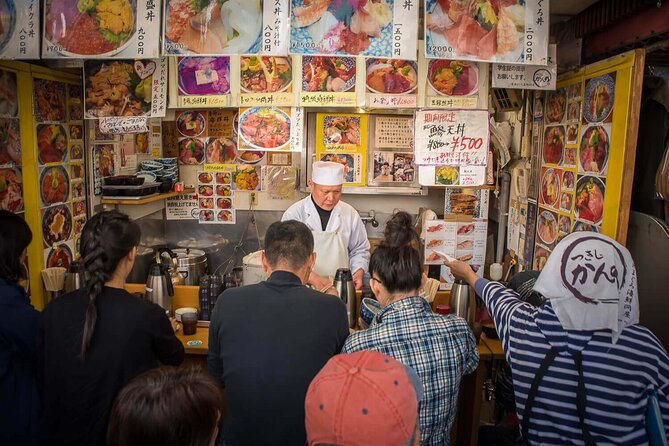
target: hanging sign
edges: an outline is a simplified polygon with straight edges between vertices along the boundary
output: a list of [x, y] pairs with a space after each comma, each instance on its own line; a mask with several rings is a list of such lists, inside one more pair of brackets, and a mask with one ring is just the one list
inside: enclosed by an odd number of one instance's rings
[[164, 11], [163, 54], [204, 55], [256, 54], [283, 55], [287, 54], [288, 34], [288, 0], [204, 0], [198, 1], [176, 0], [166, 0]]
[[0, 8], [0, 59], [39, 59], [39, 54], [40, 33], [39, 24], [40, 7], [38, 0], [15, 0], [11, 1], [2, 2], [3, 8]]
[[492, 88], [498, 88], [529, 89], [532, 90], [555, 90], [557, 77], [556, 44], [549, 44], [548, 66], [534, 65], [518, 65], [492, 64]]
[[427, 58], [437, 58], [537, 65], [546, 65], [548, 57], [549, 21], [549, 0], [510, 0], [502, 2], [471, 2], [467, 0], [425, 0], [425, 53]]
[[318, 54], [359, 55], [397, 58], [415, 60], [417, 53], [418, 0], [291, 0], [291, 20], [290, 53], [313, 55]]
[[159, 2], [152, 0], [53, 0], [45, 2], [42, 58], [75, 58], [79, 59], [102, 58], [152, 58], [159, 57], [159, 43], [160, 23]]
[[485, 110], [461, 110], [419, 110], [415, 112], [414, 143], [416, 158], [416, 165], [428, 166], [486, 166], [489, 143], [489, 112]]

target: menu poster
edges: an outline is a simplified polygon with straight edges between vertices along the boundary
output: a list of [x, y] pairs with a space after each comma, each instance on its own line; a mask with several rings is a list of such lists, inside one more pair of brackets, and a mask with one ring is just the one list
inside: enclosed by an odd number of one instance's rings
[[214, 57], [195, 57], [179, 57], [177, 69], [178, 99], [178, 107], [187, 108], [223, 107], [228, 105], [230, 101], [230, 56]]
[[375, 148], [394, 149], [413, 150], [413, 125], [413, 117], [401, 117], [377, 116], [373, 118], [375, 123], [374, 142]]
[[94, 164], [93, 171], [94, 195], [98, 196], [102, 194], [102, 190], [103, 178], [107, 177], [114, 176], [116, 171], [115, 163], [117, 143], [95, 143], [93, 146], [93, 160]]
[[366, 87], [367, 93], [366, 102], [368, 107], [375, 108], [415, 108], [417, 104], [418, 68], [416, 61], [394, 59], [370, 58], [366, 60]]
[[[262, 151], [301, 151], [301, 146], [292, 147], [290, 143], [291, 133], [291, 107], [252, 107], [252, 108], [239, 108], [238, 139], [238, 144], [239, 150]], [[249, 162], [255, 161], [252, 159], [242, 161]]]
[[[485, 259], [487, 240], [487, 221], [481, 220], [465, 221], [457, 219], [457, 230], [455, 244], [455, 248], [445, 253], [454, 258], [468, 263], [475, 272], [479, 272], [485, 263]], [[452, 288], [455, 278], [447, 266], [442, 264], [440, 274], [440, 289], [448, 290]]]
[[213, 224], [234, 224], [236, 220], [236, 213], [234, 205], [234, 193], [232, 187], [232, 178], [233, 172], [228, 171], [234, 169], [234, 164], [223, 171], [204, 171], [198, 172], [198, 187], [197, 192], [199, 213], [198, 214], [198, 219], [200, 223]]
[[457, 110], [419, 110], [415, 111], [414, 130], [414, 143], [417, 165], [446, 166], [486, 166], [489, 147], [489, 112], [485, 110], [472, 110], [461, 109]]
[[160, 2], [152, 0], [95, 0], [86, 2], [69, 0], [52, 0], [45, 2], [42, 58], [70, 58], [81, 59], [104, 58], [159, 58], [160, 10]]
[[416, 171], [413, 159], [413, 153], [392, 152], [380, 151], [375, 151], [373, 155], [374, 157], [374, 167], [372, 183], [413, 183]]
[[488, 218], [489, 202], [489, 190], [485, 189], [453, 188], [447, 188], [445, 191], [445, 196], [444, 215], [459, 215], [468, 216], [475, 219]]
[[0, 59], [39, 59], [40, 33], [39, 25], [40, 3], [38, 0], [14, 0], [3, 2], [0, 8]]
[[432, 220], [426, 221], [424, 262], [429, 265], [442, 265], [445, 259], [440, 254], [446, 254], [455, 257], [455, 253], [457, 245], [457, 239], [458, 223], [454, 218], [447, 220]]
[[316, 157], [318, 161], [329, 161], [344, 164], [345, 178], [344, 186], [364, 186], [366, 178], [367, 150], [367, 115], [361, 114], [340, 114], [318, 113], [316, 119]]
[[163, 54], [202, 55], [260, 54], [277, 55], [286, 54], [288, 43], [288, 16], [289, 4], [288, 0], [265, 0], [259, 1], [237, 0], [208, 0], [200, 1], [166, 0], [163, 17]]
[[425, 22], [425, 53], [427, 58], [469, 60], [491, 62], [546, 65], [548, 54], [549, 28], [549, 0], [512, 0], [499, 2], [478, 2], [470, 7], [471, 2], [466, 0], [424, 0]]
[[317, 106], [355, 106], [357, 101], [355, 88], [356, 88], [357, 65], [355, 57], [311, 56], [301, 56], [301, 82], [300, 105], [304, 107]]
[[475, 62], [447, 59], [431, 59], [427, 64], [427, 81], [426, 91], [428, 107], [453, 109], [458, 108], [476, 108], [479, 103], [479, 87], [485, 80], [487, 66]]
[[[105, 117], [127, 117], [150, 116], [154, 103], [161, 102], [160, 95], [154, 95], [153, 85], [155, 76], [161, 75], [165, 64], [158, 59], [154, 60], [88, 60], [84, 62], [85, 108], [85, 117], [89, 119]], [[161, 100], [164, 104], [164, 96]]]
[[240, 93], [237, 97], [238, 105], [243, 106], [290, 106], [295, 105], [295, 98], [293, 93], [293, 79], [294, 61], [292, 57], [261, 56], [251, 55], [240, 57], [240, 71], [239, 75], [240, 85]]
[[18, 213], [24, 211], [23, 182], [21, 167], [22, 161], [20, 134], [20, 123], [18, 115], [17, 81], [15, 72], [0, 69], [0, 132], [2, 136], [0, 146], [0, 181], [6, 185], [0, 193], [0, 209]]
[[326, 1], [322, 0], [291, 0], [290, 52], [294, 54], [317, 55], [355, 55], [416, 60], [418, 34], [417, 29], [419, 5], [417, 1], [383, 0], [364, 2], [353, 0]]

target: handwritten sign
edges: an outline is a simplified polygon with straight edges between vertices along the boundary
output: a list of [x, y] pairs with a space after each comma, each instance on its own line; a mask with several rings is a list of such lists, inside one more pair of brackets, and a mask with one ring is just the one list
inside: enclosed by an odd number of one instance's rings
[[419, 110], [415, 112], [414, 127], [414, 144], [416, 156], [416, 165], [429, 166], [441, 166], [445, 165], [460, 166], [486, 166], [489, 146], [489, 112], [485, 110], [459, 110]]
[[457, 97], [428, 97], [428, 107], [437, 108], [446, 108], [450, 109], [455, 108], [476, 108], [478, 104], [478, 99], [476, 96], [464, 97]]
[[183, 96], [179, 95], [177, 100], [178, 108], [215, 108], [228, 107], [230, 104], [230, 95], [212, 95], [202, 96], [204, 95], [196, 96]]
[[544, 90], [556, 90], [557, 71], [556, 52], [556, 44], [549, 44], [548, 66], [536, 65], [514, 65], [492, 64], [492, 84], [493, 88], [508, 88], [521, 89]]
[[237, 168], [238, 167], [234, 164], [204, 164], [204, 171], [211, 172], [236, 172]]
[[239, 106], [292, 106], [295, 102], [293, 93], [242, 93], [237, 98]]
[[[167, 105], [167, 57], [163, 57], [157, 61], [157, 66], [155, 70], [152, 74], [152, 93], [151, 116], [156, 117], [165, 117]], [[137, 65], [143, 63], [140, 61], [135, 61], [135, 70], [141, 72], [142, 67]], [[144, 79], [141, 74], [139, 78]]]
[[290, 143], [290, 147], [292, 151], [301, 151], [303, 146], [303, 142], [304, 114], [304, 109], [300, 107], [291, 107], [291, 115], [292, 123], [291, 128]]
[[366, 94], [366, 103], [368, 107], [373, 108], [417, 108], [417, 95], [395, 95], [373, 94]]
[[342, 106], [344, 107], [356, 105], [356, 93], [354, 92], [333, 93], [329, 92], [320, 92], [308, 93], [302, 92], [300, 95], [300, 106], [304, 107], [336, 106]]
[[99, 126], [101, 133], [108, 134], [124, 134], [145, 133], [149, 131], [148, 124], [148, 118], [145, 116], [133, 116], [129, 117], [99, 117]]

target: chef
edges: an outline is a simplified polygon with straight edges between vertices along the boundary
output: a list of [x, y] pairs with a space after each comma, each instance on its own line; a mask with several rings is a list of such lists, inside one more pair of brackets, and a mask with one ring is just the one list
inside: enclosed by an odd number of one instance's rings
[[306, 224], [314, 235], [314, 247], [317, 257], [313, 270], [309, 278], [309, 284], [317, 290], [323, 290], [332, 285], [332, 279], [338, 268], [351, 268], [356, 289], [362, 288], [363, 276], [368, 267], [370, 255], [370, 246], [364, 225], [357, 211], [347, 203], [340, 201], [344, 179], [344, 165], [332, 162], [315, 162], [312, 168], [312, 179], [307, 182], [312, 194], [294, 204], [284, 213], [282, 220], [297, 220]]

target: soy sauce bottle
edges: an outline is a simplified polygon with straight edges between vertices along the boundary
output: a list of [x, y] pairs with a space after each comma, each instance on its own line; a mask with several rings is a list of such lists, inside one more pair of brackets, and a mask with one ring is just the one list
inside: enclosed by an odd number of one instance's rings
[[205, 321], [210, 321], [210, 308], [211, 304], [210, 293], [210, 283], [209, 276], [205, 275], [200, 278], [199, 291], [200, 318]]
[[217, 299], [224, 289], [223, 287], [223, 283], [219, 274], [215, 274], [211, 276], [210, 283], [209, 293], [210, 297], [210, 315], [213, 315], [214, 309]]

